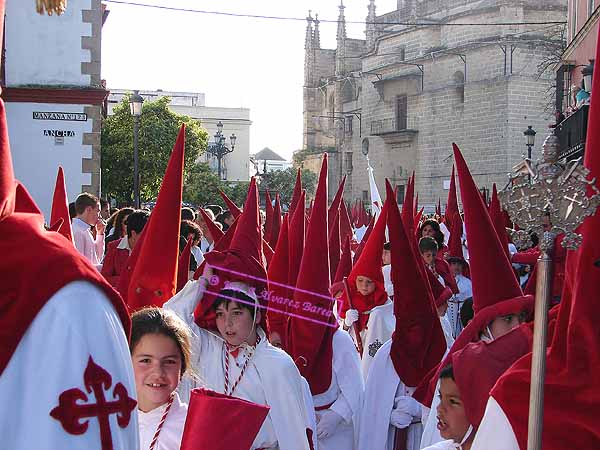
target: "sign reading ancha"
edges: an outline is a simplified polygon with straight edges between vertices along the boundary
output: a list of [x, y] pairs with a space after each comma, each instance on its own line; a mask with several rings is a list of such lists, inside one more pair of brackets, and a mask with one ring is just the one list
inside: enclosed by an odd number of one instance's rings
[[87, 121], [87, 113], [79, 113], [57, 112], [47, 112], [33, 111], [33, 120], [50, 120], [73, 121]]
[[75, 132], [71, 130], [43, 130], [44, 136], [59, 137], [73, 137], [75, 136]]

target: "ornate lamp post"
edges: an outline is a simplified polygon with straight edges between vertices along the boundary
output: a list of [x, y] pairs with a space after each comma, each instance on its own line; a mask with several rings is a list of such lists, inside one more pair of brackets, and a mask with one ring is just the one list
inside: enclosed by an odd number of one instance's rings
[[140, 119], [142, 112], [143, 97], [140, 95], [138, 90], [134, 90], [133, 96], [132, 94], [129, 99], [130, 107], [130, 112], [134, 119], [134, 207], [138, 210], [140, 207], [139, 170], [139, 156], [138, 149], [139, 133]]
[[217, 131], [214, 137], [214, 142], [208, 146], [207, 152], [217, 158], [218, 166], [218, 175], [219, 179], [223, 179], [222, 176], [222, 160], [224, 156], [234, 151], [236, 141], [237, 137], [234, 133], [231, 134], [230, 139], [230, 148], [225, 143], [226, 139], [223, 133], [223, 125], [220, 120], [217, 125]]
[[[527, 156], [527, 160], [531, 165], [532, 147], [534, 146], [536, 133], [532, 128], [532, 126], [528, 126], [527, 130], [526, 130], [522, 133], [526, 136]], [[531, 176], [529, 176], [529, 180], [531, 180]]]
[[533, 179], [529, 173], [526, 179], [523, 173], [510, 174], [510, 183], [499, 195], [501, 201], [514, 223], [518, 224], [522, 229], [512, 235], [517, 246], [529, 241], [529, 232], [535, 232], [542, 237], [539, 246], [542, 253], [537, 264], [537, 276], [530, 395], [530, 401], [528, 435], [528, 450], [541, 450], [542, 437], [547, 324], [548, 306], [552, 290], [552, 256], [556, 235], [564, 233], [562, 246], [573, 251], [581, 244], [582, 236], [574, 232], [586, 216], [593, 215], [600, 204], [600, 191], [595, 185], [595, 180], [589, 180], [589, 171], [581, 165], [581, 158], [571, 162], [566, 168], [557, 162], [560, 148], [558, 137], [551, 133], [544, 142], [542, 160], [537, 163]]
[[594, 68], [594, 61], [590, 59], [590, 64], [584, 67], [581, 72], [583, 77], [585, 91], [591, 94], [592, 90], [592, 80]]

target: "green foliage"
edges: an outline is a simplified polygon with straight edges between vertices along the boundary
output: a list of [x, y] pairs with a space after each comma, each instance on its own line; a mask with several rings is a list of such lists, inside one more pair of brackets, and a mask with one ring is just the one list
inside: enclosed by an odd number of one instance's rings
[[[271, 171], [261, 176], [261, 183], [260, 190], [268, 189], [272, 193], [279, 193], [281, 201], [284, 205], [289, 206], [293, 193], [296, 177], [296, 169], [292, 168], [285, 169], [287, 170]], [[305, 169], [301, 171], [301, 176], [303, 187], [306, 191], [308, 196], [312, 196], [315, 190], [317, 181], [317, 176], [311, 171]]]
[[[182, 123], [186, 123], [185, 174], [188, 179], [197, 169], [195, 161], [206, 149], [209, 135], [198, 122], [188, 116], [180, 115], [169, 110], [168, 106], [170, 99], [166, 96], [153, 101], [145, 101], [140, 119], [139, 146], [140, 196], [142, 202], [156, 199], [171, 152]], [[114, 110], [114, 114], [104, 119], [102, 131], [102, 158], [101, 163], [103, 191], [108, 197], [116, 199], [117, 204], [133, 204], [133, 137], [134, 119], [129, 110], [128, 98], [125, 98]]]
[[229, 196], [238, 206], [242, 206], [247, 195], [248, 183], [244, 182], [234, 183], [230, 184], [224, 181], [219, 180], [217, 173], [211, 170], [207, 163], [200, 163], [193, 166], [185, 175], [183, 195], [183, 201], [194, 205], [198, 207], [202, 207], [209, 204], [216, 204], [222, 206], [225, 210], [226, 206], [219, 193], [219, 189]]

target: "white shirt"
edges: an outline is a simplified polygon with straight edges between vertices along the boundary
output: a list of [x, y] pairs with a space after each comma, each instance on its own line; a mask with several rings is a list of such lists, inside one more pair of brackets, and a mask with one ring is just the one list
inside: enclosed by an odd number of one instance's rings
[[453, 337], [456, 338], [463, 328], [460, 317], [460, 310], [463, 304], [466, 299], [472, 297], [472, 281], [463, 275], [457, 275], [455, 278], [459, 291], [459, 293], [452, 296], [448, 303], [448, 308], [445, 316], [449, 321], [451, 328]]
[[[75, 281], [66, 285], [50, 298], [32, 322], [0, 378], [0, 425], [1, 447], [13, 450], [54, 450], [59, 449], [84, 450], [101, 448], [99, 421], [97, 417], [81, 420], [87, 422], [87, 430], [81, 434], [69, 434], [58, 420], [49, 415], [59, 404], [59, 395], [73, 389], [79, 391], [82, 399], [77, 400], [77, 404], [96, 404], [95, 394], [87, 392], [84, 376], [91, 362], [110, 377], [103, 392], [106, 402], [113, 402], [116, 387], [121, 383], [130, 399], [136, 400], [136, 390], [128, 343], [120, 320], [112, 305], [99, 288], [85, 281]], [[123, 450], [137, 450], [139, 446], [137, 408], [133, 405], [129, 422], [123, 429], [117, 424], [117, 414], [108, 415], [113, 448]]]
[[394, 289], [393, 284], [391, 278], [391, 264], [390, 264], [382, 266], [382, 270], [384, 281], [384, 287], [387, 294], [391, 299], [394, 295]]
[[211, 243], [210, 244], [204, 235], [201, 239], [200, 244], [200, 249], [203, 254], [211, 251], [214, 247], [214, 241]]
[[120, 239], [118, 246], [117, 244], [117, 249], [124, 249], [128, 250], [129, 253], [131, 253], [132, 249], [130, 248], [127, 235], [124, 236], [124, 237]]
[[[173, 402], [159, 435], [155, 448], [155, 450], [179, 450], [186, 420], [188, 405], [182, 402], [176, 392]], [[150, 446], [167, 405], [166, 404], [147, 412], [138, 410], [139, 420], [140, 450], [147, 450]]]
[[79, 252], [95, 266], [98, 267], [104, 254], [105, 245], [104, 234], [97, 234], [95, 241], [90, 230], [90, 225], [78, 218], [74, 218], [72, 222], [73, 239], [75, 246]]

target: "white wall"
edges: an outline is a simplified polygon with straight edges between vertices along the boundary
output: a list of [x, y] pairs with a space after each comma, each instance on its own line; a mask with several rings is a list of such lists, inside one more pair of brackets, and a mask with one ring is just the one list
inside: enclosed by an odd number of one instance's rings
[[60, 16], [54, 15], [50, 17], [35, 13], [35, 2], [31, 0], [6, 0], [5, 37], [6, 59], [6, 86], [33, 85], [65, 85], [90, 86], [90, 75], [81, 75], [81, 62], [90, 62], [90, 51], [81, 49], [81, 37], [92, 35], [91, 24], [82, 22], [82, 10], [91, 8], [91, 0], [81, 0], [69, 1], [66, 11]]
[[[82, 174], [82, 158], [91, 158], [92, 154], [91, 146], [82, 145], [83, 133], [92, 132], [92, 122], [89, 118], [86, 122], [54, 120], [33, 120], [33, 111], [54, 112], [72, 112], [83, 113], [85, 105], [42, 104], [34, 103], [6, 103], [9, 136], [14, 169], [16, 178], [24, 184], [43, 213], [47, 221], [49, 221], [52, 199], [58, 167], [60, 164], [64, 169], [68, 200], [72, 202], [81, 191], [81, 186], [91, 184], [91, 174]], [[74, 137], [64, 137], [64, 145], [56, 145], [54, 137], [44, 136], [44, 130], [67, 130], [76, 133]]]

